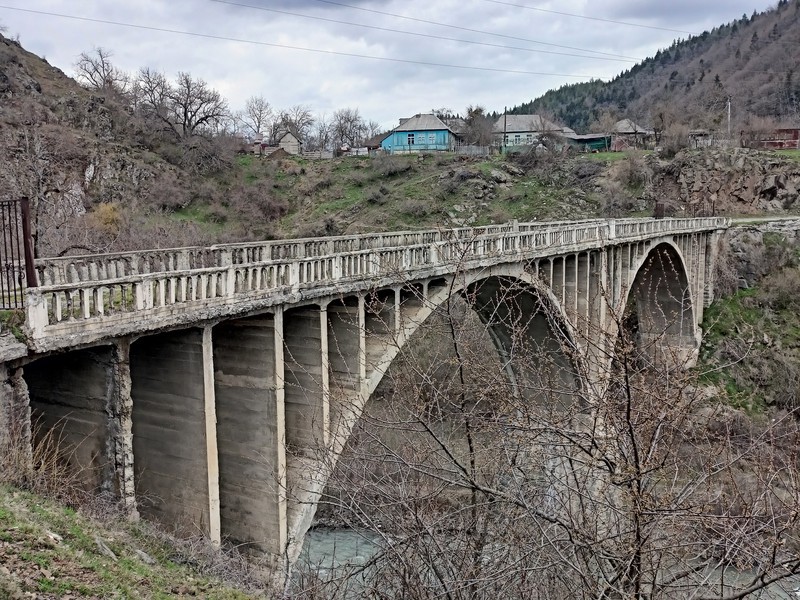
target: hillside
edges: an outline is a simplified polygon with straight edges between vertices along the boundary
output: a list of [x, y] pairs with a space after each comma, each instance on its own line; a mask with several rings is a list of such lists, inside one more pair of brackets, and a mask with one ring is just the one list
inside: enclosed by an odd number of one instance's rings
[[258, 588], [244, 563], [222, 559], [220, 554], [201, 541], [178, 543], [144, 523], [132, 523], [106, 516], [102, 519], [89, 517], [84, 511], [64, 506], [38, 495], [0, 483], [0, 600], [40, 599], [167, 598], [199, 597], [234, 600], [258, 597]]
[[748, 214], [794, 210], [800, 184], [800, 168], [792, 155], [747, 154], [722, 156], [683, 154], [670, 161], [654, 156], [616, 154], [576, 156], [554, 151], [507, 156], [465, 157], [448, 153], [418, 156], [343, 157], [319, 162], [296, 157], [266, 158], [243, 154], [240, 142], [226, 134], [179, 136], [131, 107], [130, 100], [111, 90], [89, 90], [11, 40], [0, 38], [0, 199], [27, 196], [33, 201], [36, 221], [36, 246], [39, 256], [90, 253], [288, 237], [346, 234], [382, 230], [479, 225], [496, 222], [606, 216], [651, 215], [656, 202], [666, 202], [673, 214]]
[[730, 96], [734, 131], [749, 126], [753, 116], [770, 118], [782, 123], [800, 126], [800, 76], [797, 72], [796, 52], [800, 39], [800, 0], [780, 0], [774, 9], [741, 18], [684, 40], [679, 40], [607, 83], [599, 81], [567, 85], [513, 108], [512, 113], [548, 113], [577, 131], [584, 131], [607, 110], [616, 116], [632, 118], [644, 126], [659, 127], [677, 120], [693, 127], [727, 127], [727, 101]]

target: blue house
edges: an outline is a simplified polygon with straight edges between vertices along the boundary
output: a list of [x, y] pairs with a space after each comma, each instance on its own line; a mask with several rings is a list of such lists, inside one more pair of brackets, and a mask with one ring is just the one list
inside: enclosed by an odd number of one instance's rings
[[437, 151], [453, 151], [456, 144], [456, 135], [446, 124], [433, 114], [418, 114], [413, 117], [401, 120], [400, 125], [393, 130], [381, 143], [381, 148], [391, 154]]

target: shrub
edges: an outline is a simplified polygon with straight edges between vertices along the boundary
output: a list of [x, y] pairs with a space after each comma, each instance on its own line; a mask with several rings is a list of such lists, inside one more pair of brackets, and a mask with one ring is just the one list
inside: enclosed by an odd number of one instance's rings
[[365, 197], [366, 201], [371, 204], [382, 205], [386, 204], [388, 200], [387, 194], [388, 190], [381, 185], [381, 188], [372, 190], [367, 193]]
[[404, 173], [412, 169], [412, 163], [407, 157], [388, 155], [378, 155], [373, 161], [373, 165], [376, 172], [382, 177], [390, 177]]
[[795, 310], [800, 309], [800, 270], [788, 267], [766, 277], [763, 282], [763, 297], [765, 302], [775, 310]]
[[289, 206], [286, 200], [274, 197], [269, 182], [261, 181], [256, 184], [239, 186], [230, 192], [229, 201], [231, 210], [245, 219], [262, 219], [268, 221], [277, 220], [288, 212]]
[[415, 218], [421, 218], [430, 214], [430, 206], [429, 202], [418, 200], [413, 200], [409, 199], [403, 203], [400, 209], [402, 213], [409, 215]]

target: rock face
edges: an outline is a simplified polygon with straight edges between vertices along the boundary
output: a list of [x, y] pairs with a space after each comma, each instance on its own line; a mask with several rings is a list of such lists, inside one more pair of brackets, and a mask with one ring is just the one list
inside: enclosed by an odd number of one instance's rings
[[800, 247], [800, 219], [788, 219], [786, 220], [758, 223], [730, 228], [726, 234], [732, 259], [732, 274], [736, 279], [736, 288], [748, 288], [754, 286], [766, 275], [777, 267], [790, 261]]
[[654, 179], [654, 192], [657, 201], [662, 201], [680, 213], [697, 215], [726, 213], [731, 214], [780, 213], [793, 208], [797, 201], [800, 188], [800, 162], [768, 152], [739, 148], [733, 149], [709, 149], [702, 151], [682, 151], [670, 162], [659, 169]]

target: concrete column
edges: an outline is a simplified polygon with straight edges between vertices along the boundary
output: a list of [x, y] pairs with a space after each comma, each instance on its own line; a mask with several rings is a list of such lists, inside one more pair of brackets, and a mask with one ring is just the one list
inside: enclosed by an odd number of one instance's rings
[[330, 426], [330, 415], [324, 390], [323, 379], [322, 322], [327, 323], [327, 312], [323, 316], [319, 308], [303, 308], [284, 313], [284, 355], [285, 395], [286, 439], [289, 449], [298, 454], [306, 454], [313, 450], [325, 447], [327, 438], [326, 431]]
[[565, 300], [565, 272], [564, 257], [552, 258], [552, 268], [551, 287], [555, 296], [563, 307]]
[[[360, 384], [359, 387], [359, 399], [367, 398], [367, 355], [366, 332], [366, 315], [365, 300], [364, 296], [359, 296], [358, 301], [358, 332], [359, 336], [358, 341], [358, 375]], [[425, 296], [427, 299], [427, 284], [425, 287], [426, 292]]]
[[402, 299], [401, 294], [401, 288], [394, 288], [394, 332], [395, 338], [399, 337], [402, 331], [401, 304]]
[[719, 230], [706, 234], [705, 269], [703, 300], [704, 307], [708, 307], [714, 299], [715, 271], [714, 266], [716, 262], [719, 245], [719, 241], [722, 234]]
[[0, 362], [0, 471], [5, 470], [8, 476], [18, 476], [31, 471], [33, 467], [32, 451], [31, 412], [28, 387], [23, 377], [23, 369]]
[[322, 409], [323, 415], [323, 442], [326, 448], [330, 445], [330, 431], [331, 427], [330, 408], [330, 365], [329, 354], [328, 323], [327, 306], [321, 306], [320, 311], [320, 340], [321, 362]]
[[587, 340], [591, 333], [589, 328], [590, 320], [590, 307], [595, 299], [591, 296], [590, 279], [590, 253], [586, 252], [576, 256], [576, 310], [578, 331], [582, 333]]
[[564, 297], [561, 305], [577, 331], [579, 330], [577, 306], [578, 302], [578, 258], [578, 254], [563, 257], [564, 265], [563, 279], [564, 285]]
[[285, 552], [287, 534], [286, 496], [285, 420], [283, 406], [283, 344], [281, 313], [223, 322], [213, 329], [214, 371], [220, 475], [221, 532], [223, 537], [243, 549], [278, 557]]
[[[365, 362], [365, 354], [362, 354], [362, 332], [363, 306], [360, 301], [354, 298], [349, 298], [342, 302], [328, 305], [328, 321], [329, 359], [331, 398], [331, 417], [337, 430], [341, 424], [343, 415], [352, 412], [355, 403], [361, 393], [364, 382], [362, 375], [362, 358]], [[419, 302], [414, 295], [405, 300], [416, 306]], [[366, 366], [364, 361], [364, 372]]]
[[397, 343], [394, 324], [397, 320], [396, 314], [397, 310], [397, 295], [395, 290], [383, 290], [370, 295], [365, 301], [364, 325], [365, 329], [365, 376], [370, 379], [376, 371], [385, 368], [382, 361], [391, 346]]
[[217, 427], [213, 353], [212, 326], [204, 326], [203, 331], [202, 343], [203, 361], [204, 407], [206, 441], [207, 475], [209, 514], [209, 539], [218, 545], [221, 541], [218, 449], [217, 436]]
[[287, 446], [285, 404], [285, 373], [284, 336], [284, 311], [283, 307], [277, 307], [274, 314], [274, 334], [273, 338], [275, 386], [276, 426], [276, 463], [275, 472], [277, 483], [277, 496], [278, 546], [283, 549], [287, 547], [288, 541], [288, 515], [287, 511], [288, 485], [288, 465], [286, 453]]
[[114, 346], [112, 354], [112, 369], [113, 387], [105, 408], [108, 416], [108, 440], [107, 445], [110, 459], [113, 465], [111, 488], [132, 516], [137, 516], [136, 505], [132, 421], [132, 409], [130, 361], [130, 341], [126, 339], [117, 342]]
[[213, 360], [209, 327], [172, 332], [141, 338], [131, 345], [130, 356], [133, 408], [133, 442], [138, 510], [143, 516], [157, 520], [181, 534], [192, 535], [202, 532], [215, 542], [220, 541], [219, 490], [214, 488], [218, 477], [217, 460], [213, 457], [217, 453], [213, 380]]

